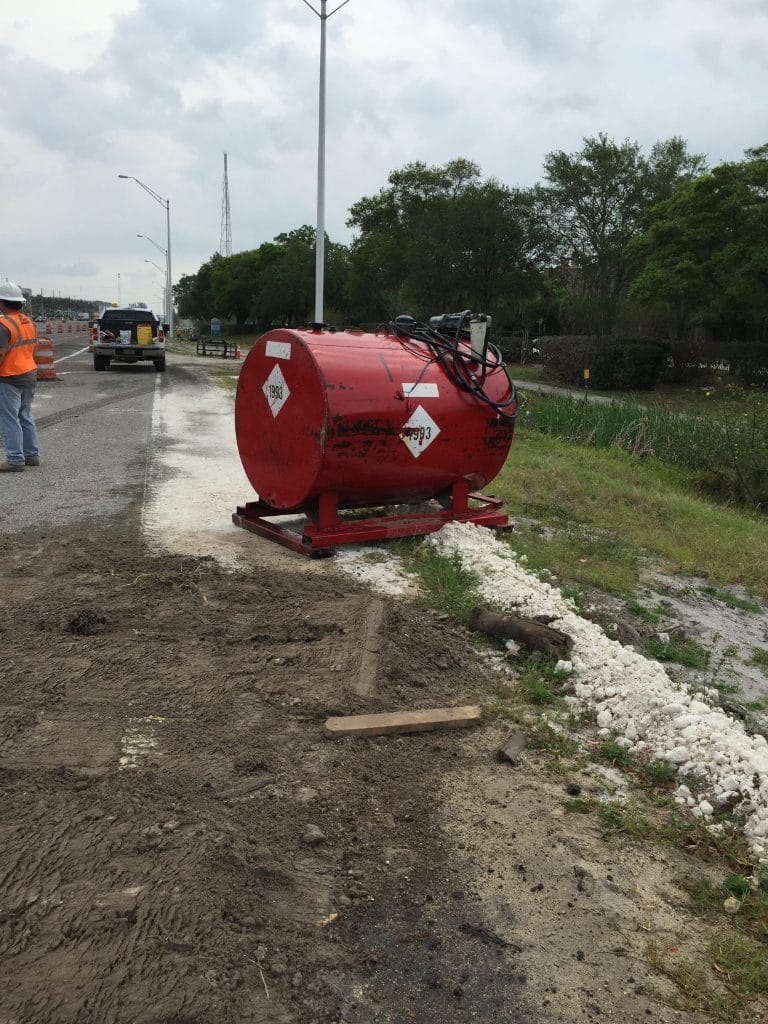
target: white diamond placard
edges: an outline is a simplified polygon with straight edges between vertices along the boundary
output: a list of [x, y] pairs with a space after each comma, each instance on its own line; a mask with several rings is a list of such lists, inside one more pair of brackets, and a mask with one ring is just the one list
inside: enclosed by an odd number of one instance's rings
[[264, 384], [262, 390], [266, 398], [273, 416], [277, 416], [290, 395], [290, 391], [284, 377], [279, 364], [275, 363], [272, 370]]
[[419, 405], [407, 421], [403, 428], [400, 436], [410, 451], [414, 458], [418, 458], [438, 436], [440, 429], [423, 407]]

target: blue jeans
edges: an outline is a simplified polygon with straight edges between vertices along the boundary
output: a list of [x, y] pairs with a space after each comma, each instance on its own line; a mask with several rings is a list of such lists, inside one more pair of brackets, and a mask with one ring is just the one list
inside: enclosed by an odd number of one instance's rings
[[35, 391], [35, 383], [22, 384], [5, 382], [0, 377], [0, 433], [4, 441], [6, 461], [11, 464], [24, 465], [26, 458], [39, 456], [37, 431], [31, 411], [31, 406]]

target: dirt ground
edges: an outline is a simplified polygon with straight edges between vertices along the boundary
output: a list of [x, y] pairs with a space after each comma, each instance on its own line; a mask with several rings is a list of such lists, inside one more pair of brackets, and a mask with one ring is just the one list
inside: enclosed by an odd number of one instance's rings
[[668, 1007], [666, 982], [648, 968], [643, 950], [650, 935], [669, 956], [693, 954], [700, 939], [672, 879], [694, 869], [682, 853], [616, 843], [602, 836], [593, 816], [564, 813], [565, 784], [577, 782], [591, 795], [618, 784], [609, 775], [559, 780], [542, 772], [542, 755], [528, 750], [517, 768], [495, 757], [509, 730], [492, 721], [472, 730], [372, 739], [326, 740], [321, 726], [328, 715], [488, 702], [499, 682], [473, 655], [470, 636], [402, 600], [381, 598], [334, 572], [227, 571], [210, 560], [153, 555], [126, 541], [105, 542], [70, 532], [17, 544], [0, 562], [0, 800], [0, 1024], [295, 1024], [475, 1021], [487, 1023], [697, 1021]]

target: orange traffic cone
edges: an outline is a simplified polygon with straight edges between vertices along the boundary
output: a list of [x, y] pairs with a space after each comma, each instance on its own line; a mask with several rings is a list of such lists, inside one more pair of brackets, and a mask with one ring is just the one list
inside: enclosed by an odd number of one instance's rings
[[37, 366], [37, 380], [59, 380], [55, 369], [53, 355], [53, 347], [51, 339], [47, 338], [40, 338], [35, 348], [35, 359]]
[[235, 353], [235, 359], [239, 360], [241, 358], [241, 354], [239, 344], [236, 344]]

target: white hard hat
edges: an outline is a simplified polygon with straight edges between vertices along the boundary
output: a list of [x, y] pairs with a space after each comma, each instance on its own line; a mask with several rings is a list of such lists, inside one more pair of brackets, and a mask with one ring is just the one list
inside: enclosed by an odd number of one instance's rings
[[4, 283], [0, 284], [0, 301], [25, 303], [26, 299], [18, 285], [6, 280]]

